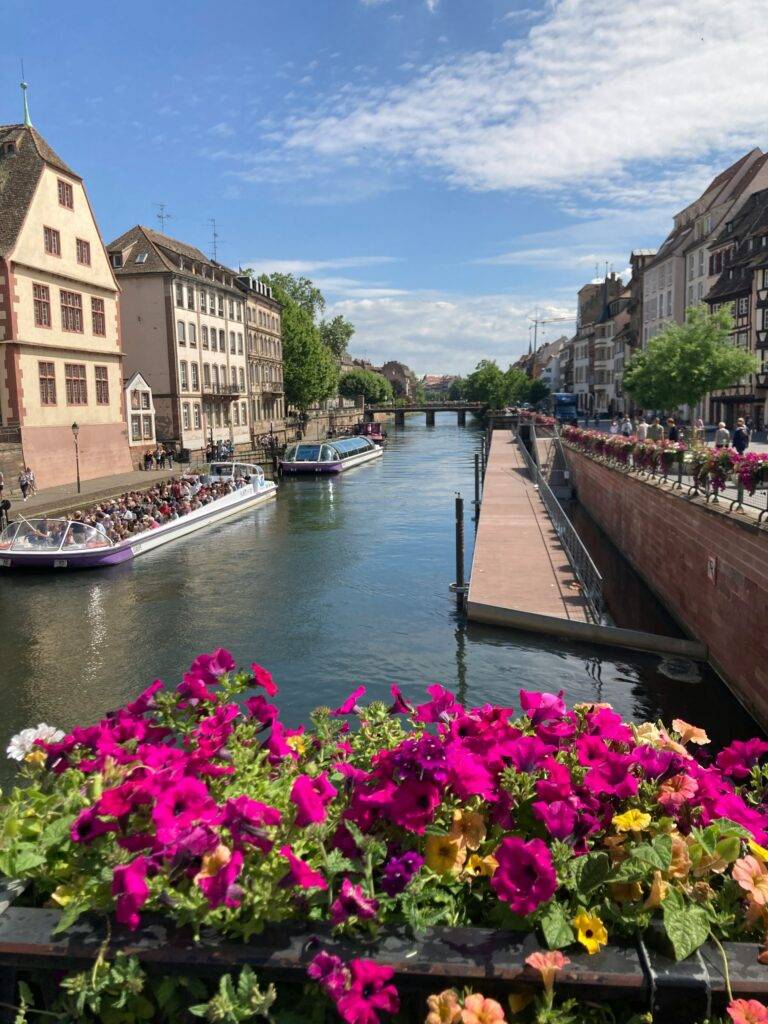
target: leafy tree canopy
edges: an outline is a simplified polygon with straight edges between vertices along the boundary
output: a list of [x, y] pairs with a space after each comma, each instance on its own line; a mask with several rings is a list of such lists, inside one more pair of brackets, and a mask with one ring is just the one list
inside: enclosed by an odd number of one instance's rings
[[321, 320], [319, 326], [321, 339], [336, 357], [340, 358], [346, 351], [349, 343], [355, 331], [355, 326], [340, 314], [330, 320]]
[[288, 273], [274, 272], [270, 274], [262, 274], [260, 280], [272, 286], [277, 298], [277, 291], [287, 296], [304, 310], [315, 324], [319, 316], [324, 311], [326, 303], [321, 291], [308, 278]]
[[535, 404], [539, 403], [549, 395], [550, 389], [546, 382], [539, 378], [528, 382], [527, 396], [522, 400]]
[[710, 314], [702, 306], [688, 308], [685, 324], [673, 324], [649, 341], [647, 348], [634, 356], [624, 372], [623, 386], [643, 408], [673, 411], [683, 404], [693, 408], [707, 393], [736, 385], [740, 379], [757, 369], [757, 361], [754, 356], [733, 344], [730, 334], [733, 328], [732, 312], [724, 308]]
[[393, 401], [393, 391], [392, 386], [388, 380], [380, 374], [359, 368], [345, 373], [341, 378], [339, 385], [339, 393], [348, 398], [353, 399], [361, 395], [364, 397], [366, 404], [377, 404]]
[[466, 382], [467, 400], [479, 402], [490, 408], [501, 408], [506, 404], [508, 389], [508, 378], [494, 360], [481, 360], [477, 365], [474, 371], [467, 377]]
[[322, 342], [309, 310], [270, 280], [276, 298], [283, 306], [282, 319], [284, 377], [286, 401], [303, 412], [336, 393], [339, 377], [338, 367], [332, 354]]
[[467, 380], [462, 377], [458, 377], [451, 383], [448, 394], [449, 399], [453, 401], [461, 401], [467, 399]]

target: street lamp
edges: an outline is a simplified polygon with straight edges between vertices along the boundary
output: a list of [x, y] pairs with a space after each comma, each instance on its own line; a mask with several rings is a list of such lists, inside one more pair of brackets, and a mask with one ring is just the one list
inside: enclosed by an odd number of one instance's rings
[[80, 472], [79, 461], [79, 448], [78, 444], [79, 428], [77, 422], [73, 422], [71, 429], [73, 436], [75, 452], [76, 468], [77, 494], [81, 492]]

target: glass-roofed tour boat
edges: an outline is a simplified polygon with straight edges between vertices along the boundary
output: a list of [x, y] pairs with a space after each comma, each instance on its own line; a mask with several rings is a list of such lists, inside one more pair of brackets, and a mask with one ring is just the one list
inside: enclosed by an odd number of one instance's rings
[[383, 448], [378, 446], [366, 437], [353, 437], [327, 440], [320, 442], [299, 442], [289, 446], [280, 462], [280, 468], [284, 474], [338, 473], [382, 456]]
[[212, 463], [209, 479], [227, 480], [234, 485], [231, 491], [152, 529], [135, 532], [121, 541], [114, 543], [96, 526], [77, 519], [42, 516], [28, 519], [21, 517], [8, 525], [0, 535], [0, 568], [11, 569], [21, 568], [66, 569], [105, 567], [123, 563], [139, 555], [273, 498], [277, 492], [276, 484], [265, 479], [261, 466], [242, 463]]

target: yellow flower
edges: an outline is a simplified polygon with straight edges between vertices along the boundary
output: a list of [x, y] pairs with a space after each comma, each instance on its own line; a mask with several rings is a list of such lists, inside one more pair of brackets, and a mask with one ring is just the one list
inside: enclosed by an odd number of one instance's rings
[[652, 723], [647, 722], [638, 726], [632, 725], [631, 727], [634, 733], [637, 743], [654, 746], [659, 745], [661, 737], [658, 727]]
[[456, 1024], [461, 1018], [461, 1007], [458, 1001], [456, 990], [448, 989], [438, 994], [429, 996], [427, 1000], [428, 1014], [424, 1024]]
[[661, 872], [657, 870], [654, 874], [650, 893], [643, 905], [645, 909], [658, 909], [665, 898], [669, 889], [669, 883], [663, 880]]
[[607, 943], [608, 935], [602, 920], [596, 916], [583, 910], [571, 921], [577, 932], [577, 939], [586, 949], [590, 955], [597, 953], [601, 947]]
[[453, 822], [448, 835], [467, 846], [471, 850], [476, 850], [484, 840], [486, 835], [485, 821], [480, 813], [469, 811], [455, 810], [453, 814]]
[[764, 862], [768, 862], [768, 850], [757, 843], [753, 840], [748, 840], [748, 846], [751, 853]]
[[303, 735], [294, 735], [286, 738], [286, 743], [296, 752], [301, 756], [305, 754], [307, 746], [306, 740]]
[[613, 817], [612, 823], [618, 832], [641, 832], [648, 828], [651, 822], [651, 816], [636, 809], [632, 809], [624, 813]]
[[51, 895], [51, 900], [62, 907], [66, 907], [80, 890], [78, 886], [63, 884], [57, 887]]
[[459, 874], [466, 860], [467, 854], [466, 847], [457, 840], [448, 835], [428, 835], [425, 846], [425, 860], [428, 867], [437, 874]]
[[201, 870], [194, 878], [195, 884], [199, 880], [216, 876], [229, 862], [232, 856], [232, 852], [228, 847], [223, 844], [219, 844], [212, 852], [205, 854], [202, 858]]
[[37, 747], [28, 753], [24, 758], [25, 762], [38, 768], [42, 767], [46, 763], [47, 755], [45, 751], [41, 748]]
[[489, 854], [483, 857], [475, 853], [471, 855], [466, 864], [465, 873], [477, 877], [492, 877], [498, 865], [496, 858]]

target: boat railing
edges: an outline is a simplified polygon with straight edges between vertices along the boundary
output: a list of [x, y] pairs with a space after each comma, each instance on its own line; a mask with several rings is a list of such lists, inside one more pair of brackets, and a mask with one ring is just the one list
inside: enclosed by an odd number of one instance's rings
[[[7, 527], [0, 535], [0, 550], [31, 553], [40, 552], [51, 553], [83, 551], [114, 546], [113, 542], [96, 527], [77, 520], [53, 519], [29, 519], [21, 518]], [[83, 534], [83, 539], [75, 542], [73, 534], [75, 530]]]

